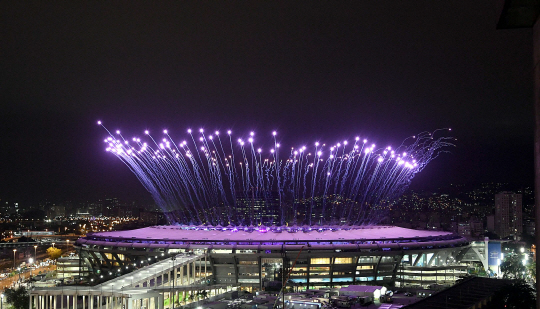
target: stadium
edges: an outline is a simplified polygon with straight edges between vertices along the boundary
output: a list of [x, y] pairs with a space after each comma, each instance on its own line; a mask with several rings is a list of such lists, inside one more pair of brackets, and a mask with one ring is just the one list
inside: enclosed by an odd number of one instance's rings
[[251, 227], [169, 226], [154, 226], [128, 231], [118, 231], [91, 233], [76, 242], [82, 262], [88, 267], [91, 280], [98, 282], [121, 276], [141, 267], [171, 258], [181, 253], [204, 256], [182, 271], [185, 276], [204, 279], [207, 283], [235, 286], [248, 291], [270, 290], [281, 284], [283, 271], [289, 285], [301, 289], [338, 286], [366, 282], [399, 286], [428, 286], [432, 284], [451, 284], [461, 275], [466, 274], [467, 262], [482, 261], [477, 248], [472, 248], [471, 243], [464, 238], [448, 232], [415, 230], [392, 226], [353, 226]]
[[170, 136], [168, 130], [163, 130], [163, 138], [153, 138], [146, 129], [145, 138], [133, 137], [131, 145], [118, 130], [114, 135], [99, 122], [109, 135], [104, 140], [106, 149], [129, 167], [165, 214], [170, 225], [149, 227], [130, 231], [113, 231], [88, 234], [77, 241], [81, 261], [88, 270], [91, 282], [102, 282], [123, 276], [145, 266], [191, 255], [191, 262], [181, 267], [180, 276], [185, 276], [190, 284], [210, 284], [231, 286], [250, 291], [279, 289], [283, 281], [298, 289], [339, 286], [365, 282], [402, 286], [409, 285], [450, 284], [467, 271], [466, 261], [485, 261], [479, 257], [487, 248], [473, 248], [465, 238], [443, 231], [420, 231], [390, 226], [378, 226], [385, 210], [407, 187], [414, 176], [448, 147], [453, 146], [451, 137], [435, 137], [435, 133], [446, 133], [451, 129], [423, 132], [408, 138], [398, 147], [379, 147], [360, 136], [330, 144], [316, 141], [310, 146], [281, 147], [276, 130], [271, 133], [270, 143], [256, 140], [254, 132], [232, 138], [230, 130], [226, 133], [187, 130], [187, 138], [179, 143]]

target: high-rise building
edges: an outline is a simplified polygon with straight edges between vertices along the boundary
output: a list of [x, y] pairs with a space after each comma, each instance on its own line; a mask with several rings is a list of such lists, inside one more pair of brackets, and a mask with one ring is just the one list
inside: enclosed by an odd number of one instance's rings
[[511, 192], [502, 192], [495, 195], [495, 232], [499, 237], [504, 238], [509, 236], [513, 236], [516, 238], [521, 237], [523, 229], [522, 220], [522, 195]]
[[[245, 224], [243, 225], [254, 225], [261, 224], [269, 226], [272, 225], [279, 224], [280, 207], [279, 198], [276, 192], [249, 191], [248, 194], [237, 193], [236, 200], [236, 212], [239, 220]], [[226, 211], [226, 208], [222, 209]]]

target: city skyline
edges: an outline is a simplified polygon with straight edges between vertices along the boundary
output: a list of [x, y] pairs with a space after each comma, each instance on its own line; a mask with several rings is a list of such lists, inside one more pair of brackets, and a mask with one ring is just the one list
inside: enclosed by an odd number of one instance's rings
[[[348, 140], [358, 134], [385, 144], [394, 144], [419, 132], [451, 127], [458, 141], [451, 153], [434, 162], [413, 180], [412, 188], [429, 188], [462, 182], [480, 183], [490, 181], [532, 184], [533, 175], [532, 60], [532, 30], [495, 30], [500, 9], [488, 0], [471, 3], [436, 3], [422, 1], [413, 3], [361, 3], [320, 4], [307, 7], [298, 3], [254, 3], [244, 6], [217, 4], [196, 5], [173, 2], [155, 4], [141, 3], [127, 7], [110, 5], [2, 3], [3, 55], [0, 65], [3, 84], [0, 96], [1, 125], [3, 146], [0, 155], [0, 197], [4, 199], [74, 199], [78, 197], [116, 196], [143, 199], [150, 197], [133, 175], [104, 152], [101, 143], [105, 135], [94, 124], [99, 119], [119, 126], [110, 129], [183, 131], [190, 127], [225, 130], [269, 132], [276, 130], [287, 136], [310, 136], [327, 140], [331, 137]], [[291, 143], [311, 142], [291, 139]]]

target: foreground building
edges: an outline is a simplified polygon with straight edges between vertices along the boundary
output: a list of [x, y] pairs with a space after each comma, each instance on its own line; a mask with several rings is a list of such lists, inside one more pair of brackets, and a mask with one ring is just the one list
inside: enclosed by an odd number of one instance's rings
[[485, 264], [481, 252], [487, 251], [473, 248], [467, 239], [447, 232], [414, 230], [390, 226], [357, 226], [271, 227], [257, 227], [156, 226], [129, 231], [104, 232], [89, 234], [76, 242], [81, 258], [81, 265], [87, 266], [91, 282], [102, 282], [121, 276], [143, 266], [167, 259], [181, 253], [206, 255], [182, 271], [185, 276], [204, 278], [208, 284], [235, 286], [248, 291], [269, 290], [279, 288], [283, 277], [289, 278], [289, 285], [299, 289], [330, 287], [371, 282], [380, 285], [393, 282], [398, 286], [428, 286], [434, 284], [452, 284], [461, 275], [466, 273], [467, 263], [478, 262]]

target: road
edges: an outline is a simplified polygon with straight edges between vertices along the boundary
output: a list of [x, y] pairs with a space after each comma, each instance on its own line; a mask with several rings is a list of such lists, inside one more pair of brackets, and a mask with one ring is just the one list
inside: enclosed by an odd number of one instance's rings
[[[7, 269], [13, 269], [13, 260], [12, 258], [4, 261], [0, 261], [0, 272], [6, 272], [10, 271]], [[46, 251], [47, 248], [41, 248], [37, 250], [37, 259], [38, 261], [42, 261], [48, 258], [49, 258], [49, 256]], [[64, 256], [69, 254], [69, 252], [73, 251], [73, 249], [70, 245], [69, 251], [66, 252], [66, 251], [65, 247], [60, 247], [58, 248], [62, 250], [62, 255]], [[17, 259], [16, 264], [19, 265], [23, 262], [28, 262], [28, 258], [23, 258], [25, 259]]]
[[[20, 274], [20, 278], [23, 279], [27, 279], [31, 276], [37, 275], [41, 272], [42, 274], [48, 272], [56, 270], [56, 265], [49, 265], [51, 266], [37, 268], [27, 272], [23, 273]], [[0, 290], [3, 291], [4, 289], [12, 286], [14, 282], [15, 282], [19, 279], [19, 275], [15, 275], [15, 276], [7, 278], [0, 280]]]

